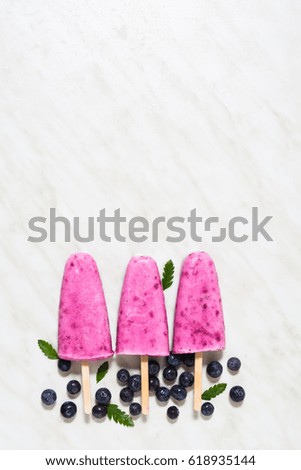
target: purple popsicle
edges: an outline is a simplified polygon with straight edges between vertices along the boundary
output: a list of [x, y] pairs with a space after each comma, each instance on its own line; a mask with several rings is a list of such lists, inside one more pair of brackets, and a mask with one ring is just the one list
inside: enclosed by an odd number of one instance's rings
[[134, 256], [128, 264], [122, 290], [118, 320], [116, 354], [140, 355], [141, 363], [141, 397], [142, 413], [147, 416], [149, 407], [149, 393], [148, 356], [169, 356], [168, 327], [164, 297], [161, 280], [156, 263], [152, 258], [145, 256]]
[[175, 315], [173, 342], [173, 353], [184, 353], [210, 351], [220, 350], [225, 348], [225, 332], [223, 314], [220, 292], [216, 270], [213, 261], [207, 253], [203, 252], [198, 252], [189, 254], [184, 261], [182, 268], [178, 290]]
[[120, 303], [117, 334], [116, 354], [163, 356], [169, 356], [168, 328], [164, 296], [161, 281], [156, 262], [151, 257], [143, 256], [136, 256], [131, 258], [128, 264], [123, 285]]
[[58, 354], [60, 358], [73, 361], [81, 361], [83, 395], [85, 414], [91, 414], [91, 399], [89, 369], [89, 361], [105, 359], [113, 355], [107, 309], [101, 281], [96, 263], [88, 253], [75, 253], [70, 256], [66, 263], [61, 288], [59, 311], [58, 344]]
[[217, 351], [225, 348], [225, 332], [223, 314], [220, 292], [216, 270], [213, 262], [209, 255], [204, 252], [195, 252], [187, 256], [184, 261], [181, 272], [176, 304], [173, 337], [173, 353], [195, 353], [194, 409], [199, 412], [201, 405], [202, 381], [202, 353], [205, 351]]
[[101, 281], [96, 263], [92, 257], [86, 253], [75, 253], [70, 256], [66, 263], [62, 283], [59, 310], [58, 352], [59, 358], [76, 361], [105, 359], [113, 355], [107, 309]]

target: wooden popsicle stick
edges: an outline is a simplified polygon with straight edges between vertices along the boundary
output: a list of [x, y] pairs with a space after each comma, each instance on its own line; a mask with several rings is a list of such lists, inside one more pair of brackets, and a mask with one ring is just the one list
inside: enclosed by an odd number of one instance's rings
[[196, 352], [195, 355], [194, 377], [194, 410], [196, 411], [200, 411], [201, 405], [202, 383], [202, 352]]
[[90, 414], [91, 412], [91, 396], [90, 383], [89, 366], [89, 362], [87, 361], [82, 361], [81, 364], [82, 382], [83, 394], [84, 406], [84, 410], [85, 414]]
[[149, 411], [149, 383], [148, 362], [148, 356], [141, 356], [141, 400], [142, 414], [144, 415], [148, 415]]

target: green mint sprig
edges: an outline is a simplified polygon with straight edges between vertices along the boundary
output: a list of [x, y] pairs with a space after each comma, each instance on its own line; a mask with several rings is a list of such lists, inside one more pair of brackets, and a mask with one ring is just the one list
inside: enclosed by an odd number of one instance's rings
[[163, 290], [165, 290], [171, 286], [173, 282], [174, 274], [174, 269], [175, 271], [174, 265], [172, 260], [168, 260], [165, 264], [164, 267], [162, 279], [162, 284]]
[[108, 360], [101, 365], [99, 367], [97, 371], [96, 378], [96, 383], [100, 382], [105, 376], [107, 374], [109, 367]]
[[44, 354], [44, 355], [50, 359], [54, 360], [55, 359], [59, 359], [57, 352], [51, 344], [44, 340], [40, 339], [38, 341], [38, 345], [41, 350]]
[[225, 383], [220, 383], [211, 387], [202, 393], [202, 397], [200, 397], [204, 400], [209, 401], [222, 393], [223, 393], [227, 386], [227, 384]]
[[122, 410], [118, 408], [119, 407], [115, 404], [111, 404], [107, 405], [107, 415], [110, 420], [114, 420], [115, 422], [127, 427], [133, 427], [134, 425], [133, 419], [127, 414]]

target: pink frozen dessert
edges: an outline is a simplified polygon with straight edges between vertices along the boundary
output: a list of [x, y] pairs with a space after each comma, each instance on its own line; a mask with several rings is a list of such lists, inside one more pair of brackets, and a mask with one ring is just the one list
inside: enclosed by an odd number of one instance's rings
[[58, 354], [60, 358], [68, 360], [81, 361], [98, 360], [107, 358], [113, 355], [107, 308], [101, 281], [96, 263], [92, 257], [86, 253], [75, 253], [70, 256], [67, 261], [65, 267], [61, 288], [59, 311], [58, 348]]
[[156, 262], [150, 257], [144, 256], [135, 256], [129, 261], [126, 272], [123, 285], [120, 303], [118, 320], [116, 354], [148, 356], [169, 356], [168, 328], [164, 296], [161, 281]]
[[210, 351], [220, 350], [225, 348], [225, 332], [223, 314], [220, 292], [216, 270], [213, 261], [207, 253], [203, 252], [196, 252], [188, 255], [185, 259], [182, 268], [178, 290], [175, 313], [173, 341], [173, 347], [172, 349], [174, 353], [184, 353]]

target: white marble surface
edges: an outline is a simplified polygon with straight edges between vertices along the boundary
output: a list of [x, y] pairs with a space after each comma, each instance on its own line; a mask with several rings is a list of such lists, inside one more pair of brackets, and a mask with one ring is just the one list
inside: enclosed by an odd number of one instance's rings
[[[66, 1], [3, 0], [1, 7], [0, 47], [1, 63], [1, 264], [1, 357], [0, 444], [3, 449], [142, 449], [171, 448], [286, 449], [300, 448], [300, 228], [300, 188], [301, 166], [298, 145], [300, 138], [300, 4], [297, 0], [209, 1]], [[162, 408], [151, 399], [151, 412], [147, 420], [139, 419], [132, 430], [107, 421], [102, 424], [86, 420], [82, 411], [81, 397], [77, 398], [79, 409], [76, 419], [67, 425], [59, 416], [59, 404], [66, 399], [65, 386], [68, 380], [57, 373], [56, 364], [44, 358], [35, 344], [39, 337], [56, 344], [58, 298], [63, 267], [68, 254], [78, 250], [88, 251], [97, 259], [103, 280], [114, 341], [119, 297], [125, 265], [132, 254], [142, 253], [154, 256], [161, 268], [169, 257], [176, 263], [176, 282], [182, 258], [192, 250], [207, 250], [215, 260], [221, 283], [227, 332], [227, 348], [221, 359], [224, 365], [230, 355], [238, 355], [244, 363], [237, 377], [225, 372], [223, 378], [229, 385], [239, 383], [245, 387], [247, 396], [243, 406], [232, 407], [226, 393], [215, 400], [216, 414], [208, 421], [193, 416], [190, 395], [177, 423], [169, 424]], [[194, 206], [202, 216], [220, 216], [224, 222], [234, 215], [249, 216], [251, 206], [258, 206], [261, 214], [274, 216], [268, 228], [275, 241], [212, 243], [209, 238], [198, 244], [188, 238], [182, 243], [166, 243], [163, 232], [158, 243], [106, 242], [97, 239], [89, 244], [56, 242], [28, 243], [28, 219], [38, 215], [47, 216], [50, 206], [66, 217], [96, 216], [103, 206], [109, 212], [119, 207], [126, 217], [186, 216]], [[58, 403], [52, 411], [44, 410], [40, 403], [40, 392], [49, 386], [57, 389]], [[117, 403], [119, 387], [114, 381], [118, 363], [114, 359], [104, 383], [112, 389]], [[169, 320], [172, 324], [177, 281], [166, 293]], [[204, 387], [211, 384], [204, 376]]]

